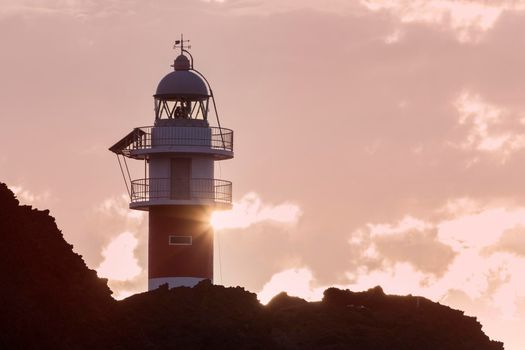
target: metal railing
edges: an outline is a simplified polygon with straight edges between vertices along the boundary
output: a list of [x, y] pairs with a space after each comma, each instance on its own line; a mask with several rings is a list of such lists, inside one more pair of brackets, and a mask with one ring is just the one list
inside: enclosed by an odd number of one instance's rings
[[170, 146], [193, 146], [208, 147], [214, 150], [233, 151], [233, 131], [229, 129], [216, 127], [179, 127], [175, 128], [146, 126], [144, 127], [135, 128], [131, 136], [132, 138], [121, 150], [121, 154], [128, 155], [134, 150], [150, 149], [155, 147]]
[[231, 204], [232, 200], [232, 184], [230, 181], [215, 179], [201, 179], [203, 178], [185, 179], [155, 178], [148, 178], [144, 179], [138, 179], [131, 182], [131, 203], [146, 202], [152, 200], [210, 200], [219, 203]]

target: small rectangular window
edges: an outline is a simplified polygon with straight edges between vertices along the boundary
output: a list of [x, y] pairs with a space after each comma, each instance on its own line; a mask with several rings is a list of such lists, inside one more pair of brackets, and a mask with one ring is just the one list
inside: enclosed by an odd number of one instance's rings
[[192, 236], [169, 235], [169, 245], [192, 245]]

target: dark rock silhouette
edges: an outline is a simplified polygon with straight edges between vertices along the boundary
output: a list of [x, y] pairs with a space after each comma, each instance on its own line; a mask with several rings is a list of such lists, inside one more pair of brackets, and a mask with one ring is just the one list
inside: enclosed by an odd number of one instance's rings
[[[95, 271], [87, 268], [81, 256], [73, 252], [72, 246], [65, 241], [48, 210], [39, 211], [28, 206], [21, 206], [7, 186], [0, 183], [0, 274], [3, 278], [0, 295], [0, 314], [2, 329], [0, 333], [0, 349], [36, 349], [44, 347], [55, 348], [74, 348], [81, 344], [95, 344], [105, 331], [102, 327], [108, 320], [108, 316], [117, 304], [111, 297], [111, 291], [107, 286], [106, 280], [99, 279]], [[97, 330], [97, 334], [88, 334], [90, 329]]]
[[309, 302], [280, 293], [266, 306], [260, 305], [255, 294], [246, 291], [242, 288], [227, 288], [204, 281], [193, 288], [168, 288], [164, 286], [154, 291], [138, 294], [118, 302], [113, 299], [106, 280], [98, 278], [95, 271], [89, 269], [81, 258], [66, 241], [47, 210], [42, 211], [21, 205], [6, 185], [0, 183], [0, 270], [4, 279], [0, 294], [0, 349], [206, 349], [211, 348], [238, 349], [358, 349], [362, 350], [399, 349], [464, 349], [489, 350], [503, 349], [502, 343], [489, 340], [474, 317], [466, 316], [461, 312], [420, 297], [385, 295], [380, 287], [357, 293], [333, 288], [327, 289], [321, 302]]

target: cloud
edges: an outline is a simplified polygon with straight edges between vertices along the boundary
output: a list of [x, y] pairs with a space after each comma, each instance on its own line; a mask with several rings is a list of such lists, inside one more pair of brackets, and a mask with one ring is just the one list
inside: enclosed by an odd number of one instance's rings
[[318, 301], [322, 299], [324, 290], [330, 287], [334, 287], [342, 289], [348, 289], [356, 291], [366, 290], [377, 285], [381, 285], [388, 293], [399, 294], [412, 294], [416, 291], [421, 290], [424, 274], [416, 271], [410, 264], [402, 263], [398, 263], [381, 271], [377, 271], [365, 272], [364, 269], [355, 283], [343, 284], [319, 285], [310, 269], [306, 267], [293, 268], [284, 270], [273, 275], [270, 279], [257, 294], [261, 303], [266, 304], [276, 295], [283, 291], [292, 296], [297, 296], [309, 301]]
[[470, 0], [361, 0], [362, 4], [372, 11], [388, 11], [405, 23], [411, 23], [416, 22], [437, 25], [444, 25], [457, 32], [457, 36], [460, 41], [469, 41], [476, 38], [476, 33], [484, 32], [492, 28], [504, 12], [509, 10], [520, 11], [525, 10], [525, 5], [521, 2], [512, 0], [492, 1]]
[[442, 275], [453, 260], [455, 255], [452, 247], [439, 241], [437, 229], [432, 223], [407, 215], [397, 223], [393, 224], [367, 224], [369, 235], [369, 245], [363, 253], [368, 257], [377, 260], [382, 260], [382, 265], [395, 264], [404, 262], [409, 263], [417, 270], [427, 273], [431, 273], [437, 275]]
[[473, 150], [490, 153], [495, 153], [502, 156], [503, 162], [512, 153], [518, 150], [525, 148], [525, 131], [521, 124], [519, 115], [514, 114], [504, 108], [485, 102], [480, 95], [465, 91], [460, 94], [455, 102], [455, 106], [459, 114], [458, 124], [468, 128], [465, 140], [460, 143], [459, 147], [465, 150]]
[[382, 236], [398, 234], [408, 231], [413, 230], [422, 231], [430, 229], [434, 226], [433, 225], [422, 220], [409, 215], [407, 215], [397, 223], [391, 224], [392, 223], [382, 224], [370, 223], [366, 225], [369, 229], [371, 236]]
[[103, 260], [96, 270], [99, 276], [116, 281], [127, 281], [135, 278], [142, 272], [142, 268], [139, 265], [134, 253], [138, 245], [138, 241], [132, 233], [128, 232], [123, 232], [111, 241], [102, 251]]
[[143, 221], [146, 215], [146, 212], [137, 210], [133, 210], [129, 209], [129, 196], [125, 194], [121, 194], [120, 196], [116, 197], [109, 197], [105, 199], [96, 207], [95, 211], [106, 216], [119, 217], [125, 219], [128, 224], [134, 225], [138, 222]]
[[451, 247], [439, 241], [437, 235], [437, 229], [431, 229], [433, 230], [421, 231], [414, 230], [375, 239], [374, 243], [378, 255], [391, 262], [408, 262], [417, 269], [424, 272], [439, 275], [444, 274], [456, 255]]
[[472, 213], [448, 220], [444, 220], [437, 224], [439, 241], [452, 246], [455, 250], [459, 251], [465, 248], [471, 248], [482, 249], [493, 245], [499, 241], [504, 232], [519, 225], [525, 225], [525, 208], [518, 207], [514, 208], [496, 207], [491, 208], [486, 208], [476, 213]]
[[[397, 29], [384, 37], [384, 42], [387, 44], [394, 44], [400, 41], [403, 35], [404, 34], [400, 31], [402, 30]], [[400, 108], [403, 108], [406, 104], [406, 102], [400, 102], [399, 105]]]
[[486, 249], [486, 253], [503, 252], [507, 252], [516, 254], [520, 256], [525, 257], [525, 225], [519, 224], [514, 227], [506, 230], [505, 230], [496, 243]]
[[309, 301], [314, 301], [321, 300], [323, 295], [323, 287], [312, 287], [313, 277], [312, 272], [306, 268], [297, 268], [295, 269], [288, 269], [275, 274], [270, 279], [257, 294], [261, 303], [266, 304], [276, 295], [283, 291], [292, 296], [297, 296]]
[[[118, 196], [108, 197], [94, 208], [94, 214], [91, 220], [95, 225], [91, 229], [103, 242], [100, 254], [103, 260], [95, 265], [100, 276], [108, 278], [110, 287], [114, 292], [114, 297], [120, 299], [145, 290], [147, 283], [147, 245], [148, 233], [146, 212], [128, 209], [129, 198], [126, 194]], [[228, 211], [215, 212], [212, 217], [216, 231], [232, 229], [242, 230], [257, 224], [282, 225], [286, 226], [296, 224], [302, 214], [301, 210], [298, 205], [288, 202], [275, 205], [266, 203], [256, 194], [252, 192], [243, 196], [239, 201], [234, 203], [232, 210]], [[236, 234], [240, 234], [246, 231], [231, 231]]]
[[303, 213], [298, 205], [288, 202], [276, 205], [262, 203], [263, 202], [257, 193], [251, 192], [243, 196], [238, 202], [234, 202], [232, 210], [214, 212], [212, 219], [212, 225], [217, 230], [242, 228], [246, 228], [252, 225], [263, 222], [282, 224], [295, 224]]
[[[347, 282], [336, 287], [358, 291], [381, 285], [386, 292], [396, 294], [417, 294], [465, 310], [470, 314], [479, 317], [482, 323], [489, 326], [491, 337], [501, 331], [495, 320], [505, 320], [525, 325], [525, 320], [520, 311], [525, 302], [525, 286], [521, 281], [523, 267], [525, 263], [525, 207], [514, 207], [488, 206], [469, 198], [460, 198], [447, 201], [448, 217], [437, 216], [434, 220], [418, 218], [412, 215], [406, 215], [394, 223], [368, 223], [352, 234], [349, 242], [349, 250], [360, 263], [355, 266], [347, 266]], [[322, 291], [332, 285], [320, 285], [315, 272], [302, 261], [297, 261], [297, 266], [277, 271], [258, 292], [260, 300], [265, 303], [281, 291], [310, 300], [319, 300], [322, 296]]]
[[26, 15], [64, 15], [78, 18], [97, 17], [102, 17], [118, 13], [120, 14], [129, 12], [129, 6], [136, 2], [132, 0], [41, 0], [3, 0], [0, 9], [0, 18], [4, 16], [17, 15], [21, 14]]
[[242, 0], [201, 0], [202, 2], [217, 5], [220, 9], [232, 11], [237, 14], [264, 15], [302, 10], [309, 10], [340, 15], [364, 15], [368, 11], [376, 12], [381, 11], [387, 11], [404, 23], [425, 23], [435, 25], [445, 26], [455, 31], [460, 41], [469, 41], [477, 38], [476, 34], [491, 29], [505, 11], [521, 11], [525, 9], [525, 5], [519, 1], [511, 0], [492, 1], [476, 0], [362, 0], [358, 1], [338, 0], [305, 0], [301, 1], [289, 0], [266, 0], [262, 1]]
[[[443, 218], [432, 223], [417, 218], [403, 219], [398, 224], [380, 225], [383, 229], [381, 235], [372, 236], [370, 244], [375, 246], [376, 258], [398, 261], [394, 266], [382, 264], [373, 272], [365, 270], [351, 273], [359, 285], [364, 280], [368, 280], [377, 273], [373, 282], [379, 283], [383, 280], [395, 284], [395, 280], [385, 279], [384, 271], [391, 275], [411, 275], [410, 279], [416, 290], [431, 298], [438, 299], [447, 295], [449, 289], [456, 286], [472, 298], [484, 298], [487, 304], [504, 309], [509, 313], [509, 306], [496, 304], [502, 288], [513, 288], [518, 293], [512, 304], [517, 304], [520, 298], [525, 296], [522, 285], [518, 281], [518, 270], [525, 260], [509, 253], [520, 253], [521, 229], [525, 224], [525, 208], [519, 207], [484, 206], [472, 199], [462, 198], [455, 201], [449, 201], [447, 207], [457, 209], [457, 213], [451, 213], [452, 218]], [[409, 228], [404, 234], [400, 233], [397, 227]], [[380, 241], [386, 238], [394, 237], [393, 241]], [[428, 230], [418, 231], [413, 227], [426, 228]], [[368, 224], [377, 231], [378, 226]], [[409, 266], [403, 267], [403, 262], [408, 262]], [[414, 284], [415, 280], [420, 284], [419, 288]], [[511, 246], [516, 249], [510, 252]], [[421, 256], [417, 250], [422, 250]], [[410, 267], [413, 271], [406, 270]]]
[[300, 1], [290, 0], [266, 0], [262, 1], [244, 0], [201, 0], [206, 3], [217, 5], [219, 9], [240, 15], [264, 15], [279, 14], [296, 11], [308, 10], [340, 15], [343, 14], [363, 12], [364, 8], [358, 2], [343, 0], [304, 0]]
[[[310, 301], [321, 300], [322, 292], [329, 287], [334, 287], [356, 291], [366, 290], [380, 284], [387, 293], [403, 295], [412, 294], [425, 296], [435, 301], [443, 301], [462, 309], [485, 320], [491, 317], [503, 316], [510, 319], [520, 318], [518, 311], [519, 304], [525, 302], [525, 289], [520, 282], [522, 269], [525, 259], [514, 259], [509, 255], [495, 255], [489, 258], [466, 254], [461, 256], [443, 277], [438, 278], [415, 269], [412, 264], [401, 262], [372, 271], [364, 268], [348, 273], [354, 282], [343, 284], [319, 285], [316, 281], [311, 270], [305, 267], [298, 267], [284, 270], [274, 274], [257, 294], [260, 301], [265, 304], [274, 296], [284, 291], [291, 295], [300, 297]], [[469, 303], [455, 298], [458, 294], [468, 296]]]
[[21, 204], [32, 205], [49, 205], [48, 201], [52, 198], [51, 193], [48, 189], [42, 193], [35, 193], [20, 185], [9, 185], [8, 187], [11, 189], [20, 202]]
[[129, 196], [123, 195], [108, 197], [95, 206], [89, 216], [86, 232], [89, 236], [90, 245], [97, 248], [95, 256], [90, 258], [90, 265], [95, 266], [99, 276], [108, 278], [108, 284], [113, 291], [115, 299], [120, 299], [135, 293], [145, 291], [147, 284], [147, 212], [129, 209]]

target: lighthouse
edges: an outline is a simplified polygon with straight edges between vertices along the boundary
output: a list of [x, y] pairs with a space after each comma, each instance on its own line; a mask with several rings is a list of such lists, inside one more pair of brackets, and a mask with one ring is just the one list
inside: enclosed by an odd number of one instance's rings
[[[170, 287], [193, 286], [203, 279], [213, 280], [213, 257], [214, 235], [210, 220], [213, 210], [231, 209], [232, 199], [232, 182], [215, 178], [215, 162], [233, 158], [233, 130], [221, 127], [212, 88], [204, 75], [194, 68], [192, 56], [188, 50], [187, 41], [182, 38], [176, 42], [175, 48], [181, 51], [172, 64], [173, 70], [161, 79], [154, 94], [154, 121], [152, 126], [137, 127], [108, 149], [116, 154], [130, 199], [130, 209], [148, 211], [148, 289], [152, 290], [166, 283]], [[137, 178], [132, 177], [126, 159], [144, 161], [143, 174]]]

